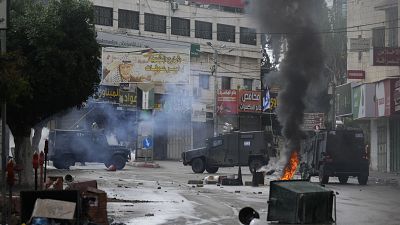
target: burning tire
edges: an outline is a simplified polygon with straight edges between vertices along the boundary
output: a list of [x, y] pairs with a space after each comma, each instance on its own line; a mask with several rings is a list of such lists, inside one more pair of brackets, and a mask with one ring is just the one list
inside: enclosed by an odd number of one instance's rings
[[209, 173], [213, 174], [217, 172], [219, 168], [220, 167], [216, 167], [208, 166], [207, 164], [206, 169], [206, 171]]
[[253, 174], [264, 165], [267, 163], [262, 162], [264, 161], [258, 158], [254, 158], [250, 160], [249, 165], [249, 169], [252, 174]]
[[115, 166], [117, 170], [121, 170], [125, 167], [126, 163], [126, 159], [123, 156], [119, 155], [113, 155], [111, 160], [108, 164], [110, 165], [114, 165]]
[[203, 159], [199, 158], [195, 158], [194, 160], [193, 158], [192, 165], [192, 171], [195, 173], [202, 173], [204, 172], [206, 168], [205, 167], [205, 163]]
[[324, 166], [320, 166], [319, 173], [319, 182], [322, 184], [327, 184], [329, 181], [329, 175], [327, 175], [326, 167], [325, 169]]
[[358, 183], [361, 185], [366, 185], [368, 181], [368, 175], [366, 174], [362, 174], [364, 173], [360, 174], [357, 178], [358, 178]]
[[338, 178], [340, 183], [342, 184], [346, 184], [348, 182], [348, 178], [350, 177], [347, 176], [339, 176]]

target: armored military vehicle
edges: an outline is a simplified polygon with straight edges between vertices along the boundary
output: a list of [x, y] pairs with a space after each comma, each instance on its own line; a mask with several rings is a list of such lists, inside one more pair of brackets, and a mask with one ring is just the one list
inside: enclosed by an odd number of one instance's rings
[[205, 140], [205, 147], [190, 150], [182, 153], [183, 165], [191, 165], [194, 173], [203, 173], [205, 170], [209, 173], [216, 173], [220, 167], [249, 166], [250, 171], [253, 173], [261, 167], [268, 164], [270, 156], [275, 156], [274, 148], [272, 144], [272, 137], [263, 131], [255, 131], [245, 132], [235, 131], [229, 133], [207, 139]]
[[106, 167], [113, 165], [115, 166], [117, 170], [121, 170], [125, 167], [126, 163], [130, 158], [130, 150], [123, 146], [113, 145], [109, 145], [105, 134], [101, 130], [97, 131], [73, 130], [59, 130], [55, 129], [50, 131], [49, 136], [49, 159], [52, 161], [54, 166], [59, 169], [67, 169], [71, 166], [75, 165], [75, 162], [99, 162], [104, 163]]
[[369, 174], [369, 163], [368, 154], [365, 148], [364, 135], [361, 130], [355, 130], [344, 129], [340, 130], [321, 130], [303, 141], [301, 149], [301, 161], [299, 170], [302, 176], [302, 179], [308, 179], [312, 176], [319, 176], [320, 183], [324, 184], [329, 182], [329, 177], [338, 177], [341, 184], [342, 183], [347, 183], [349, 176], [357, 177], [359, 184], [365, 185], [367, 183]]

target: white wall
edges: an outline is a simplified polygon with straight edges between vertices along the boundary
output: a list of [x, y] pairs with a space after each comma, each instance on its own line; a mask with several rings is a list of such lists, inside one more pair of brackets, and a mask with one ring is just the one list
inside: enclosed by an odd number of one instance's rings
[[372, 119], [371, 122], [371, 144], [370, 149], [371, 153], [371, 159], [370, 168], [373, 170], [378, 170], [378, 147], [377, 132], [377, 128], [378, 126], [377, 121], [376, 119]]
[[[372, 40], [372, 28], [384, 26], [383, 23], [386, 19], [385, 10], [377, 10], [375, 7], [383, 2], [382, 0], [357, 0], [353, 1], [348, 1], [347, 27], [352, 27], [347, 31], [348, 40], [351, 38], [358, 38], [360, 34], [362, 38], [371, 38], [371, 42]], [[393, 66], [372, 66], [373, 58], [372, 42], [371, 43], [371, 49], [367, 52], [363, 52], [361, 60], [358, 59], [358, 52], [352, 52], [348, 51], [347, 62], [347, 70], [364, 70], [366, 73], [366, 78], [363, 82], [375, 82], [389, 76], [398, 75], [400, 72], [399, 67]], [[388, 34], [386, 30], [386, 44], [388, 41]], [[350, 49], [350, 44], [348, 44], [348, 49]], [[363, 26], [370, 23], [371, 25]], [[357, 26], [361, 26], [358, 29]]]

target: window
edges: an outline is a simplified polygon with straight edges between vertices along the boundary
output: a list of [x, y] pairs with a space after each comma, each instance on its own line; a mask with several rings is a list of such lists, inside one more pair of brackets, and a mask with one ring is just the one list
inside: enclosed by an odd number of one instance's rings
[[251, 79], [244, 79], [244, 86], [245, 90], [252, 90], [252, 88], [253, 80]]
[[213, 140], [213, 147], [221, 146], [223, 144], [223, 140], [221, 139], [215, 139], [217, 140]]
[[222, 24], [217, 24], [217, 40], [221, 41], [230, 42], [235, 42], [235, 26], [226, 25]]
[[99, 25], [112, 26], [113, 26], [113, 8], [98, 6], [94, 6], [94, 10], [95, 24]]
[[256, 45], [257, 40], [256, 35], [256, 30], [251, 28], [248, 28], [240, 27], [240, 42], [241, 44]]
[[231, 78], [229, 77], [222, 77], [221, 89], [223, 90], [227, 90], [231, 89]]
[[118, 26], [119, 28], [123, 28], [139, 30], [139, 12], [127, 10], [119, 9], [118, 12]]
[[385, 27], [379, 27], [377, 28], [373, 28], [372, 33], [372, 37], [373, 47], [385, 47]]
[[200, 75], [199, 78], [199, 87], [203, 88], [204, 89], [209, 89], [209, 75]]
[[388, 33], [388, 47], [398, 47], [398, 11], [397, 7], [395, 8], [391, 8], [386, 11], [386, 14], [389, 28]]
[[212, 23], [199, 21], [195, 21], [195, 36], [196, 38], [209, 39], [211, 40], [212, 38]]
[[164, 16], [152, 14], [145, 13], [144, 15], [145, 17], [145, 22], [144, 27], [145, 31], [148, 31], [160, 33], [166, 33], [166, 17]]
[[171, 20], [171, 34], [175, 35], [186, 36], [190, 37], [190, 21], [189, 19], [185, 19], [174, 17], [172, 17]]

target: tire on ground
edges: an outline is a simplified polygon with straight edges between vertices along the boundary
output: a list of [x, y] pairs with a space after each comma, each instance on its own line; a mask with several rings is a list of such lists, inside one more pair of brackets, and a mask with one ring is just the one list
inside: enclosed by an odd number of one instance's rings
[[249, 160], [249, 169], [252, 174], [253, 174], [259, 169], [263, 166], [267, 164], [266, 162], [258, 157], [254, 157]]
[[322, 165], [321, 167], [320, 165], [319, 174], [319, 181], [321, 184], [325, 184], [329, 183], [329, 174], [328, 176], [324, 165]]
[[199, 158], [196, 158], [192, 160], [192, 171], [195, 173], [203, 173], [205, 170], [205, 163], [203, 159]]
[[[109, 165], [107, 168], [111, 165], [114, 165], [115, 166], [117, 170], [121, 170], [125, 167], [126, 163], [126, 159], [121, 155], [120, 155], [116, 154], [118, 155], [113, 155], [110, 162], [108, 163]], [[105, 165], [107, 166], [106, 162]]]
[[219, 168], [220, 167], [213, 166], [209, 166], [207, 165], [205, 170], [209, 173], [213, 174], [217, 172]]
[[368, 175], [366, 173], [362, 173], [356, 178], [358, 179], [358, 183], [361, 185], [366, 185], [368, 181]]
[[70, 167], [75, 165], [75, 159], [70, 155], [62, 155], [61, 160], [57, 160], [53, 161], [53, 166], [58, 169], [69, 169]]

